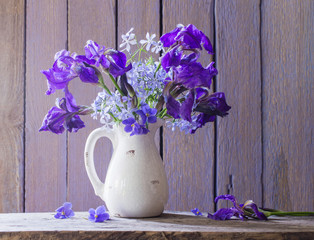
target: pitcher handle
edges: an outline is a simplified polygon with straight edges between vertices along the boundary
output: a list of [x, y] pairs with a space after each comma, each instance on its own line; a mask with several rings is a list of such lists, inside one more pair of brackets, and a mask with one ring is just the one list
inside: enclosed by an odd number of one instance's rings
[[105, 137], [109, 138], [112, 143], [113, 141], [113, 131], [108, 129], [105, 129], [103, 126], [92, 131], [89, 135], [86, 141], [85, 148], [84, 161], [87, 174], [92, 185], [94, 189], [96, 195], [102, 198], [103, 193], [104, 189], [104, 184], [99, 178], [96, 171], [94, 163], [94, 151], [95, 145], [99, 138], [104, 137]]

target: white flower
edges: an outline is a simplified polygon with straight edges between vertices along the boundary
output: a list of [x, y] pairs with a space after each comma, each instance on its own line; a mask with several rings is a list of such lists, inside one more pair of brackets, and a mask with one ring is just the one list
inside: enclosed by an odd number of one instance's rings
[[121, 51], [127, 50], [130, 54], [130, 45], [134, 45], [138, 43], [137, 42], [135, 38], [135, 34], [134, 33], [130, 33], [132, 32], [134, 28], [131, 28], [126, 34], [121, 36], [122, 40], [123, 40], [119, 47], [121, 48], [126, 47]]
[[151, 51], [156, 53], [156, 54], [161, 51], [163, 50], [163, 45], [161, 41], [158, 41], [151, 50]]
[[141, 39], [140, 44], [144, 45], [142, 44], [147, 44], [146, 46], [146, 50], [149, 51], [151, 46], [151, 45], [155, 45], [156, 43], [156, 42], [152, 40], [156, 37], [156, 34], [152, 34], [151, 37], [147, 31], [146, 37], [146, 40], [142, 40]]

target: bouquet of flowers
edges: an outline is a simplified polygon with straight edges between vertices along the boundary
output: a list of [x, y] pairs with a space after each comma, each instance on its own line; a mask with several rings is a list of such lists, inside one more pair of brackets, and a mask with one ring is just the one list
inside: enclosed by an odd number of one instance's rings
[[[115, 124], [124, 124], [124, 130], [132, 135], [148, 134], [149, 130], [149, 125], [156, 122], [157, 118], [164, 119], [173, 129], [177, 128], [188, 133], [193, 133], [208, 122], [213, 122], [217, 116], [223, 117], [227, 115], [231, 107], [227, 105], [224, 93], [220, 92], [211, 93], [210, 89], [213, 77], [219, 72], [214, 68], [214, 62], [209, 63], [205, 69], [198, 60], [203, 50], [208, 54], [213, 54], [212, 45], [208, 37], [192, 24], [185, 26], [179, 25], [170, 32], [161, 36], [159, 41], [154, 41], [156, 35], [147, 33], [146, 40], [137, 40], [132, 28], [129, 32], [122, 36], [121, 51], [103, 46], [91, 40], [87, 41], [85, 48], [85, 55], [77, 55], [66, 50], [62, 50], [56, 53], [52, 68], [42, 71], [48, 81], [47, 96], [58, 90], [64, 90], [65, 97], [56, 100], [56, 106], [52, 107], [45, 117], [40, 131], [50, 131], [57, 134], [63, 133], [65, 129], [70, 132], [76, 132], [85, 126], [79, 115], [91, 115], [94, 119], [100, 118], [101, 123], [111, 127]], [[92, 84], [103, 89], [98, 94], [94, 102], [90, 106], [78, 105], [69, 89], [69, 82], [78, 77], [82, 82]], [[104, 82], [104, 76], [108, 76], [113, 83], [114, 89], [110, 89]], [[150, 51], [159, 57], [159, 61], [155, 62], [152, 56], [142, 59], [143, 53], [147, 56]], [[131, 47], [137, 48], [133, 53]]]

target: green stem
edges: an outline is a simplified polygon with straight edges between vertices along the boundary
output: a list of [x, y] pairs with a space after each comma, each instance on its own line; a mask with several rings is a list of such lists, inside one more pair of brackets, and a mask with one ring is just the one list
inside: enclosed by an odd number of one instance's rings
[[113, 76], [109, 73], [110, 74], [108, 74], [115, 87], [119, 92], [122, 96], [126, 96], [125, 95], [122, 91], [120, 87], [118, 85], [116, 81]]
[[283, 211], [272, 209], [259, 209], [260, 212], [264, 213], [266, 217], [273, 216], [271, 215], [280, 216], [314, 216], [314, 212], [289, 212]]
[[264, 214], [267, 214], [269, 216], [273, 215], [280, 216], [314, 216], [314, 212], [287, 212], [280, 211], [276, 212], [268, 212]]
[[158, 65], [154, 74], [154, 78], [155, 78], [157, 73], [161, 66], [161, 62], [159, 62], [159, 65]]
[[106, 92], [110, 95], [112, 95], [111, 91], [109, 89], [105, 84], [103, 78], [101, 74], [99, 74], [98, 77], [99, 78], [99, 82], [102, 88], [104, 88]]

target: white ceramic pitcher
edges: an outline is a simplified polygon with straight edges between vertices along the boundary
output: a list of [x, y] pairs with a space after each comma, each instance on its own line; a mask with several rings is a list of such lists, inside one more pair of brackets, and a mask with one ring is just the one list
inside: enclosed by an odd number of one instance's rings
[[[99, 128], [92, 131], [87, 139], [85, 147], [85, 165], [88, 176], [97, 195], [104, 201], [111, 215], [121, 217], [150, 217], [159, 216], [163, 211], [168, 199], [168, 184], [165, 171], [162, 160], [154, 142], [154, 137], [157, 129], [161, 126], [161, 121], [154, 124], [150, 124], [149, 133], [145, 135], [136, 135], [132, 136], [124, 131], [124, 124], [116, 125], [111, 129], [104, 127]], [[105, 183], [102, 183], [97, 175], [94, 164], [93, 154], [96, 142], [100, 137], [106, 137], [110, 139], [113, 145], [113, 154], [108, 167]]]

